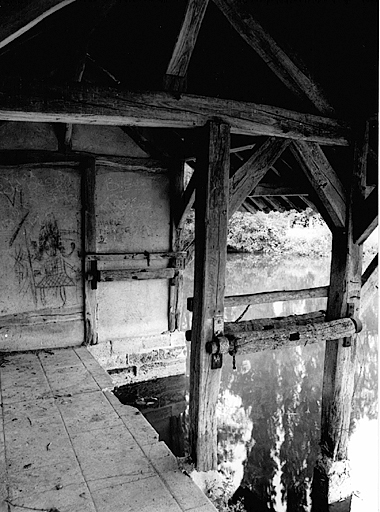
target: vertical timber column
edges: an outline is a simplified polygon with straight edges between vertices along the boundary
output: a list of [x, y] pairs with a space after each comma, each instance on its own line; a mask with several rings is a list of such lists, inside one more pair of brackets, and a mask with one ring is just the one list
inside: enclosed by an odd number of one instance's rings
[[192, 459], [199, 471], [207, 471], [217, 468], [217, 436], [216, 407], [220, 385], [221, 369], [211, 369], [211, 356], [206, 351], [206, 343], [214, 338], [214, 326], [219, 322], [223, 326], [225, 277], [227, 241], [229, 186], [230, 126], [216, 120], [208, 123], [207, 127], [208, 133], [203, 133], [199, 157], [199, 182], [196, 190], [195, 209], [195, 248], [194, 303], [191, 348], [190, 379], [190, 450]]
[[[334, 340], [326, 343], [323, 381], [321, 431], [321, 454], [314, 471], [313, 490], [313, 511], [323, 512], [335, 510], [335, 504], [341, 501], [339, 511], [349, 511], [353, 489], [351, 487], [349, 462], [347, 456], [352, 400], [353, 396], [357, 346], [355, 338]], [[351, 191], [348, 195], [346, 224], [345, 229], [333, 233], [331, 271], [326, 320], [331, 320], [351, 316], [359, 317], [362, 264], [362, 246], [353, 242], [353, 202], [356, 198], [357, 178], [354, 171], [351, 181]]]
[[[96, 253], [96, 226], [95, 203], [96, 162], [94, 158], [86, 162], [82, 180], [82, 197], [83, 219], [84, 252], [85, 250], [84, 263], [85, 276], [84, 283], [84, 308], [85, 330], [85, 339], [84, 344], [89, 345], [97, 344], [98, 340], [97, 315], [97, 301], [96, 278], [96, 261], [89, 261], [87, 257], [87, 253]], [[86, 278], [90, 275], [94, 278], [91, 281]]]

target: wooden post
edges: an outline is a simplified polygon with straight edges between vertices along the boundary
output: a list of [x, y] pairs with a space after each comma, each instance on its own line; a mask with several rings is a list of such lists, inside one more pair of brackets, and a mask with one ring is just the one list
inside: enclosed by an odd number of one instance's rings
[[86, 279], [89, 274], [94, 274], [94, 267], [96, 267], [96, 261], [91, 261], [86, 257], [87, 253], [96, 253], [96, 227], [95, 204], [95, 189], [96, 163], [95, 159], [91, 159], [91, 161], [86, 163], [82, 179], [82, 198], [83, 220], [83, 233], [85, 257], [84, 262], [85, 277], [84, 284], [84, 308], [85, 330], [85, 337], [84, 344], [89, 345], [97, 344], [98, 340], [97, 317], [97, 291], [93, 281]]
[[202, 472], [217, 468], [217, 428], [215, 411], [219, 390], [221, 369], [211, 369], [211, 355], [206, 352], [206, 343], [213, 339], [215, 326], [221, 321], [223, 326], [225, 272], [226, 258], [229, 188], [229, 167], [230, 129], [228, 125], [218, 121], [212, 121], [207, 124], [208, 134], [203, 133], [204, 138], [199, 157], [199, 185], [196, 190], [195, 229], [195, 265], [194, 288], [194, 308], [192, 332], [190, 374], [190, 452], [197, 469]]
[[[353, 397], [356, 354], [356, 338], [347, 338], [326, 342], [322, 398], [321, 439], [321, 452], [314, 471], [312, 498], [313, 502], [313, 510], [321, 512], [334, 510], [334, 503], [346, 501], [346, 507], [341, 510], [349, 510], [353, 490], [350, 481], [350, 470], [347, 455], [352, 397]], [[354, 242], [353, 233], [353, 202], [356, 196], [357, 176], [355, 170], [351, 178], [351, 192], [348, 196], [345, 229], [333, 232], [331, 272], [326, 320], [332, 320], [349, 316], [359, 316], [362, 261], [362, 246]]]

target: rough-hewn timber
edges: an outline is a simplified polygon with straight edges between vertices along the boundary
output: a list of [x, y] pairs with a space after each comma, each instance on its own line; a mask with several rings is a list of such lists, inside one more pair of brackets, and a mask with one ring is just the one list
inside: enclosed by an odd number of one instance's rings
[[346, 219], [346, 193], [338, 177], [328, 161], [321, 148], [316, 144], [305, 144], [301, 141], [297, 141], [292, 144], [292, 151], [317, 195], [325, 208], [334, 226], [338, 228], [344, 228]]
[[218, 336], [219, 348], [216, 342], [208, 346], [215, 352], [226, 353], [235, 351], [239, 354], [254, 353], [269, 350], [274, 350], [332, 340], [345, 337], [351, 336], [357, 332], [357, 328], [355, 323], [352, 319], [349, 318], [320, 323], [311, 323], [296, 326], [291, 324], [285, 328], [277, 328], [258, 331], [237, 330], [239, 323], [235, 324], [237, 327], [231, 332], [225, 327], [225, 336]]
[[164, 80], [164, 87], [166, 90], [181, 91], [185, 90], [185, 79], [188, 67], [196, 42], [197, 38], [209, 0], [189, 0], [178, 38], [175, 45], [171, 59], [168, 66]]
[[66, 86], [55, 86], [37, 82], [28, 84], [8, 82], [0, 85], [0, 120], [6, 120], [40, 122], [55, 122], [105, 125], [186, 128], [192, 128], [205, 125], [210, 119], [219, 118], [231, 126], [231, 133], [238, 133], [250, 135], [263, 135], [309, 141], [330, 145], [348, 145], [350, 130], [346, 124], [337, 120], [265, 105], [184, 94], [178, 99], [169, 93], [161, 92], [142, 93], [80, 84], [70, 84]]
[[213, 120], [207, 127], [208, 131], [203, 133], [202, 146], [197, 164], [200, 170], [199, 183], [196, 194], [195, 234], [196, 238], [194, 291], [195, 303], [193, 321], [190, 372], [190, 452], [198, 470], [205, 471], [217, 468], [217, 436], [216, 407], [219, 390], [221, 369], [211, 370], [211, 356], [206, 351], [206, 343], [212, 340], [214, 333], [213, 319], [219, 318], [223, 321], [224, 305], [223, 307], [228, 213], [229, 160], [230, 134], [229, 126]]

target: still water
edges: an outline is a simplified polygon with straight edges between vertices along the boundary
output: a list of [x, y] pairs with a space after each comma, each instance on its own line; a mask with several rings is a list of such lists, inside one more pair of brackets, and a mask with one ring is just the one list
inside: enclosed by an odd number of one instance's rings
[[[244, 496], [246, 510], [268, 510], [280, 512], [302, 512], [310, 510], [310, 489], [313, 467], [318, 453], [324, 350], [324, 345], [315, 344], [308, 346], [235, 357], [237, 370], [232, 370], [232, 359], [225, 355], [218, 406], [218, 450], [219, 470], [224, 474], [226, 487], [232, 496]], [[351, 437], [349, 452], [356, 495], [352, 504], [352, 511], [376, 512], [378, 508], [378, 428], [377, 420], [378, 382], [377, 350], [378, 297], [375, 295], [361, 315], [363, 330], [359, 335], [359, 354], [355, 382], [355, 393], [350, 427]], [[229, 255], [226, 279], [226, 295], [253, 293], [278, 289], [294, 289], [329, 285], [329, 261], [324, 258], [313, 260], [306, 258], [277, 260], [272, 262], [265, 257], [248, 255]], [[242, 320], [313, 312], [326, 307], [326, 298], [250, 306]], [[162, 437], [177, 453], [187, 445], [177, 440], [181, 423], [171, 419], [170, 424], [175, 427], [175, 433], [162, 432]], [[246, 307], [235, 307], [225, 310], [225, 321], [235, 321], [243, 312]], [[185, 278], [185, 299], [193, 295], [192, 268], [188, 268]], [[191, 313], [185, 312], [182, 329], [191, 329]], [[177, 409], [184, 415], [184, 394], [181, 400], [177, 397]], [[155, 407], [146, 410], [147, 417], [156, 426], [152, 414]]]

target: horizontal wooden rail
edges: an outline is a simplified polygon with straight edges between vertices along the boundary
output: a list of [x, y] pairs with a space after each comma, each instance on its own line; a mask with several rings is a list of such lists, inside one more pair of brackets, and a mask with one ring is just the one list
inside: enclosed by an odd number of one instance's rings
[[244, 331], [217, 337], [205, 347], [209, 353], [236, 353], [241, 354], [254, 353], [269, 350], [273, 350], [339, 339], [350, 337], [361, 330], [361, 323], [355, 319], [349, 318], [346, 318], [320, 323], [311, 323], [306, 325], [290, 326], [283, 328], [258, 331]]
[[[321, 310], [313, 312], [299, 315], [292, 315], [284, 317], [265, 318], [236, 322], [228, 322], [224, 323], [224, 333], [226, 336], [233, 335], [237, 332], [250, 331], [248, 332], [284, 328], [288, 328], [297, 329], [298, 326], [311, 324], [314, 323], [323, 323], [325, 320], [325, 311]], [[186, 333], [186, 340], [191, 342], [191, 335], [192, 331], [188, 330]]]
[[99, 273], [99, 282], [123, 281], [130, 280], [137, 280], [160, 279], [169, 279], [175, 276], [176, 269], [172, 268], [167, 268], [163, 269], [150, 270], [142, 269], [137, 269], [133, 270], [129, 269], [103, 270], [98, 271]]
[[[270, 303], [279, 301], [302, 300], [300, 299], [327, 297], [329, 286], [319, 287], [306, 289], [292, 290], [274, 291], [243, 295], [227, 296], [224, 299], [224, 307], [230, 307], [248, 305], [255, 305], [265, 303]], [[189, 311], [193, 311], [193, 297], [187, 298], [187, 308]]]
[[170, 259], [174, 258], [179, 259], [184, 259], [186, 256], [186, 252], [182, 251], [183, 252], [163, 252], [151, 253], [147, 252], [137, 253], [90, 253], [86, 255], [86, 261], [109, 261], [132, 260], [146, 260], [153, 259], [157, 260], [164, 259]]

